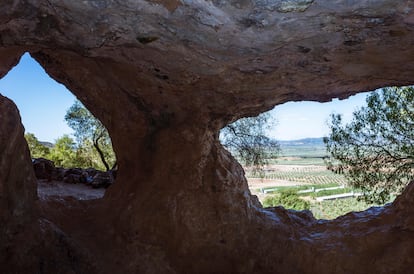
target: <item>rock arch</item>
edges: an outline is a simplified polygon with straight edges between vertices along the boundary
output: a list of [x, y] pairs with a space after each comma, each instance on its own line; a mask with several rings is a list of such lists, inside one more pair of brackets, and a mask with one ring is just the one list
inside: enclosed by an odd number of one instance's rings
[[[281, 209], [263, 210], [248, 190], [243, 170], [218, 142], [218, 129], [240, 117], [259, 113], [283, 102], [303, 99], [324, 101], [387, 85], [405, 85], [414, 83], [414, 7], [411, 2], [390, 0], [353, 2], [320, 0], [308, 1], [125, 1], [67, 1], [3, 0], [0, 12], [0, 75], [4, 75], [18, 60], [24, 51], [28, 51], [54, 79], [66, 85], [109, 129], [120, 166], [117, 182], [100, 202], [36, 202], [33, 195], [20, 194], [31, 207], [24, 207], [28, 222], [19, 226], [5, 218], [0, 261], [4, 272], [22, 272], [35, 268], [41, 273], [71, 272], [80, 273], [209, 273], [408, 273], [413, 265], [412, 185], [392, 205], [359, 213], [352, 213], [333, 221], [317, 221], [305, 212], [294, 212]], [[15, 180], [7, 176], [11, 165], [1, 165], [0, 198], [10, 197], [4, 186]], [[2, 132], [0, 148], [8, 149], [14, 145], [12, 134]], [[19, 124], [16, 112], [3, 108], [0, 117], [10, 117], [13, 125]], [[26, 249], [34, 252], [18, 253], [28, 230], [32, 244]], [[27, 154], [17, 163], [23, 167], [29, 165]], [[4, 216], [13, 216], [13, 207]]]

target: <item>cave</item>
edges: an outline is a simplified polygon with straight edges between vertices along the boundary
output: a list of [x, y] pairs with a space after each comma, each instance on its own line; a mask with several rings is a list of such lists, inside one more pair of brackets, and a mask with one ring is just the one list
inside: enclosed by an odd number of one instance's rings
[[51, 203], [39, 203], [35, 189], [34, 176], [17, 109], [10, 100], [0, 96], [0, 273], [410, 273], [414, 264], [414, 234], [413, 203], [414, 184], [410, 184], [392, 204], [358, 213], [351, 213], [331, 221], [316, 221], [309, 212], [296, 212], [281, 208], [263, 209], [248, 189], [243, 169], [219, 143], [218, 132], [225, 125], [242, 117], [256, 115], [284, 102], [305, 100], [326, 101], [385, 86], [414, 84], [414, 5], [411, 1], [393, 0], [369, 1], [287, 0], [258, 1], [180, 1], [176, 0], [130, 1], [2, 0], [0, 14], [0, 77], [4, 76], [18, 61], [24, 52], [29, 52], [53, 79], [65, 85], [106, 127], [111, 135], [119, 166], [117, 181], [98, 201], [55, 201]]
[[[75, 132], [68, 125], [65, 116], [69, 111], [70, 107], [77, 103], [76, 99], [73, 94], [62, 85], [50, 78], [39, 64], [31, 58], [29, 54], [24, 54], [20, 59], [19, 63], [0, 80], [0, 94], [14, 101], [19, 110], [25, 130], [25, 138], [30, 140], [28, 146], [32, 149], [31, 156], [37, 183], [37, 192], [39, 199], [59, 198], [73, 198], [81, 200], [101, 198], [106, 190], [113, 182], [108, 176], [109, 172], [105, 172], [105, 167], [96, 149], [92, 144], [85, 145], [85, 139], [91, 140], [96, 136], [103, 136], [93, 134], [95, 127], [99, 122], [94, 117], [90, 117], [88, 127], [90, 126], [92, 135], [79, 135], [76, 139]], [[105, 159], [112, 167], [115, 160], [110, 153], [104, 154]], [[55, 151], [55, 146], [65, 147], [65, 153]], [[42, 148], [39, 152], [39, 147], [35, 145], [37, 140]]]

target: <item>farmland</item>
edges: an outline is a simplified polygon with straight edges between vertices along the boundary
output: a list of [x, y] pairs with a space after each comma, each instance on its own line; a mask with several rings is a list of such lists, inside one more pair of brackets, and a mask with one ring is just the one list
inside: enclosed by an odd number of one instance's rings
[[[372, 206], [357, 198], [359, 194], [360, 190], [348, 187], [346, 179], [342, 174], [335, 174], [325, 168], [324, 159], [327, 156], [321, 139], [307, 139], [298, 141], [289, 141], [281, 142], [281, 152], [277, 158], [269, 160], [269, 164], [264, 169], [263, 174], [255, 174], [252, 169], [246, 168], [246, 175], [248, 179], [249, 187], [253, 194], [257, 195], [264, 206], [277, 206], [288, 198], [288, 203], [284, 205], [294, 209], [310, 209], [317, 219], [332, 219], [345, 214], [351, 211], [362, 211]], [[346, 198], [329, 200], [324, 200], [326, 196], [332, 197], [331, 195], [350, 196]], [[348, 195], [344, 193], [354, 193]]]

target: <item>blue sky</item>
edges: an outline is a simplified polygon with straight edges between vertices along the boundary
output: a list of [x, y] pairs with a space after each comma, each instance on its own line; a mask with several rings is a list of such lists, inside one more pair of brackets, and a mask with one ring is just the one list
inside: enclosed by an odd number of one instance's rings
[[0, 94], [13, 100], [19, 109], [26, 132], [34, 133], [39, 140], [52, 142], [56, 139], [64, 134], [69, 134], [73, 132], [66, 124], [64, 120], [65, 113], [75, 100], [74, 95], [63, 86], [50, 78], [39, 64], [35, 61], [26, 53], [21, 59], [19, 64], [15, 67], [4, 77], [0, 81]]
[[289, 102], [275, 107], [271, 112], [272, 115], [275, 119], [276, 125], [269, 135], [279, 140], [292, 140], [313, 137], [322, 137], [327, 135], [329, 131], [327, 124], [330, 114], [335, 113], [342, 114], [344, 123], [352, 120], [352, 113], [357, 109], [365, 105], [366, 105], [365, 100], [369, 92], [365, 92], [349, 97], [348, 99], [342, 100], [335, 99], [330, 102], [323, 103], [306, 101], [302, 102]]
[[[75, 96], [62, 85], [51, 79], [45, 72], [42, 67], [26, 53], [21, 59], [20, 63], [14, 68], [4, 77], [0, 81], [0, 93], [5, 96], [13, 100], [19, 108], [26, 131], [35, 134], [39, 140], [53, 142], [64, 134], [71, 134], [72, 130], [67, 126], [64, 120], [64, 116], [68, 108], [72, 105], [75, 100]], [[345, 100], [334, 100], [328, 103], [306, 102], [290, 102], [278, 106], [271, 111], [272, 115], [276, 121], [276, 126], [268, 133], [272, 137], [281, 140], [291, 140], [309, 137], [322, 137], [328, 133], [327, 120], [330, 113], [334, 112], [339, 113], [344, 115], [344, 121], [348, 120], [352, 117], [352, 113], [356, 108], [365, 104], [365, 99], [368, 93], [362, 93]]]

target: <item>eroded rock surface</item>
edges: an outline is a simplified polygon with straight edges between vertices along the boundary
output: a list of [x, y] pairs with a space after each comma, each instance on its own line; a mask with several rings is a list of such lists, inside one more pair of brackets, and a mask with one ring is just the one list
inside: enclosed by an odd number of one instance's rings
[[[407, 273], [413, 266], [412, 258], [414, 242], [411, 186], [393, 205], [360, 213], [352, 213], [332, 221], [316, 221], [309, 213], [288, 211], [281, 208], [263, 210], [255, 197], [249, 192], [242, 168], [219, 144], [218, 132], [221, 127], [237, 118], [265, 111], [277, 104], [294, 100], [328, 100], [387, 85], [405, 85], [414, 83], [414, 3], [410, 1], [383, 0], [371, 1], [290, 0], [212, 1], [173, 0], [135, 1], [2, 0], [0, 12], [0, 75], [4, 75], [16, 63], [23, 52], [28, 51], [53, 78], [66, 85], [107, 127], [111, 135], [119, 165], [117, 181], [100, 201], [50, 200], [38, 202], [39, 215], [34, 214], [36, 205], [25, 211], [40, 229], [32, 243], [41, 245], [36, 260], [25, 253], [19, 257], [20, 264], [2, 264], [7, 273], [35, 267], [42, 273], [55, 273], [53, 266], [63, 265], [61, 273]], [[23, 137], [15, 138], [10, 131], [2, 131], [2, 149], [14, 151], [13, 139], [23, 144]], [[16, 159], [16, 164], [24, 169], [30, 164], [27, 159]], [[10, 185], [22, 175], [15, 174], [0, 185]], [[13, 110], [5, 108], [0, 113], [8, 116]], [[7, 252], [2, 252], [0, 261], [7, 261]], [[48, 254], [58, 250], [59, 260]], [[10, 193], [26, 196], [12, 187]], [[7, 169], [1, 164], [1, 175]], [[14, 241], [13, 250], [21, 243]], [[52, 239], [44, 246], [47, 236]]]
[[31, 161], [29, 150], [24, 138], [24, 131], [17, 108], [10, 100], [0, 95], [0, 220], [0, 273], [70, 273], [82, 271], [94, 271], [92, 264], [88, 262], [87, 253], [83, 253], [82, 248], [77, 246], [65, 233], [41, 215], [37, 200], [37, 191], [34, 172]]
[[16, 106], [8, 99], [0, 95], [0, 192], [0, 218], [3, 224], [8, 223], [13, 223], [24, 224], [31, 221], [35, 214], [34, 206], [36, 195], [36, 186], [33, 168], [26, 163], [30, 163], [30, 154], [26, 143], [22, 137], [24, 132]]

